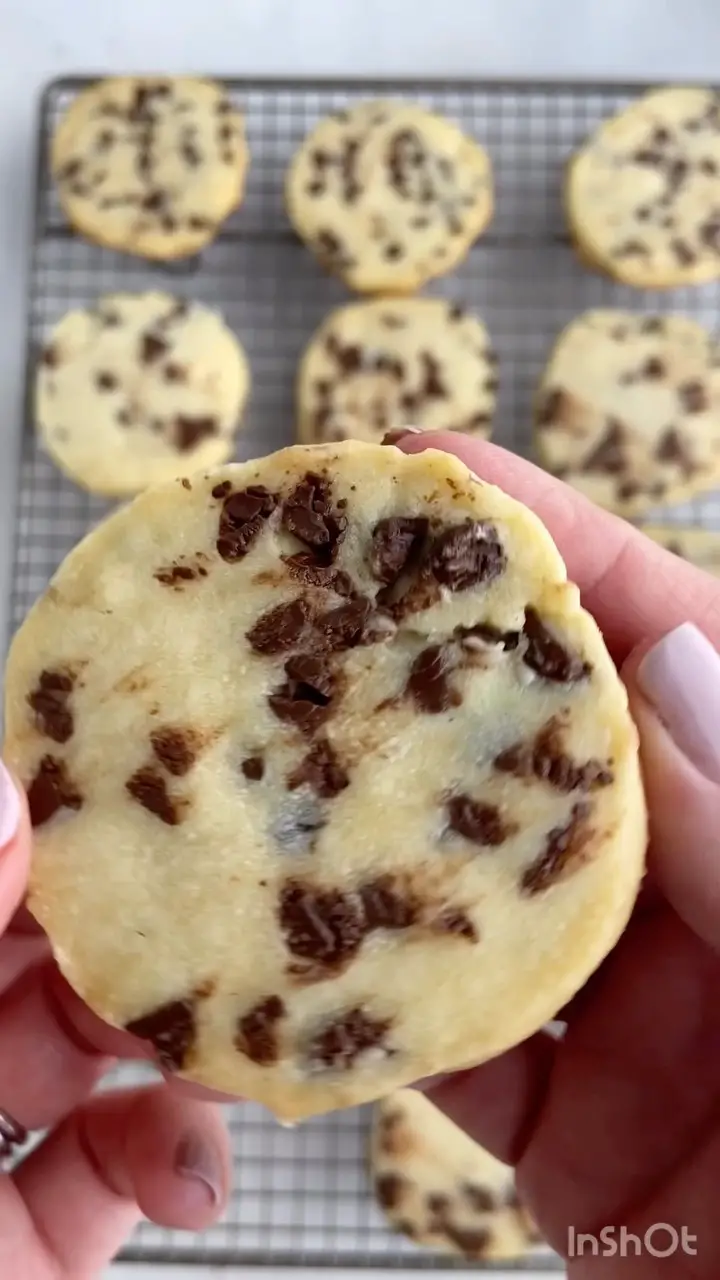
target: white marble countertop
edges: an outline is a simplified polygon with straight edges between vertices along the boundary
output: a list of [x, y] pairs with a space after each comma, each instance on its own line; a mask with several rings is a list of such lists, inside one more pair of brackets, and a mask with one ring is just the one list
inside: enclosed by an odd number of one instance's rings
[[[131, 70], [202, 71], [221, 74], [368, 75], [644, 79], [657, 81], [716, 77], [720, 13], [715, 0], [561, 0], [443, 0], [420, 13], [417, 0], [251, 0], [146, 0], [124, 0], [123, 6], [93, 0], [0, 0], [3, 69], [0, 84], [0, 383], [3, 411], [0, 417], [0, 628], [6, 596], [14, 449], [19, 424], [23, 350], [24, 295], [33, 158], [33, 130], [38, 93], [47, 80], [62, 73]], [[240, 1273], [224, 1267], [156, 1268], [116, 1266], [111, 1280], [200, 1280]], [[245, 1280], [299, 1280], [307, 1273], [242, 1269]], [[350, 1273], [336, 1271], [337, 1280], [350, 1280]]]

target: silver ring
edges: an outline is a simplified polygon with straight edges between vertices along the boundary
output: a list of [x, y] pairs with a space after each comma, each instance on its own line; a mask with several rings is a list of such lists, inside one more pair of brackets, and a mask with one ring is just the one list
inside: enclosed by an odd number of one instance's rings
[[14, 1163], [14, 1159], [19, 1148], [23, 1147], [28, 1138], [28, 1131], [6, 1111], [0, 1109], [0, 1172], [6, 1172]]

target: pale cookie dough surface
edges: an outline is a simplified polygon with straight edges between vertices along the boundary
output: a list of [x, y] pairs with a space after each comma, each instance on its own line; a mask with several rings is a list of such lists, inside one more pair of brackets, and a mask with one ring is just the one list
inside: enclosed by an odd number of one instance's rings
[[299, 439], [309, 443], [355, 438], [380, 443], [386, 431], [412, 425], [425, 430], [457, 430], [489, 436], [498, 387], [495, 357], [484, 324], [465, 309], [442, 299], [364, 301], [341, 308], [330, 314], [310, 342], [300, 365], [297, 390]]
[[392, 1226], [423, 1247], [477, 1261], [522, 1259], [542, 1241], [528, 1211], [520, 1205], [516, 1195], [513, 1170], [495, 1158], [458, 1127], [425, 1096], [414, 1090], [400, 1089], [378, 1103], [374, 1112], [371, 1142], [370, 1167], [373, 1191], [377, 1204]]
[[681, 501], [716, 484], [720, 478], [720, 344], [701, 325], [681, 317], [644, 316], [616, 310], [599, 310], [582, 314], [561, 333], [543, 376], [535, 405], [536, 445], [541, 465], [582, 491], [596, 503], [631, 518], [659, 505]]
[[699, 568], [716, 576], [720, 576], [720, 532], [696, 527], [669, 525], [642, 525], [642, 532], [669, 551]]
[[200, 79], [114, 77], [99, 81], [84, 91], [72, 103], [59, 122], [51, 143], [51, 164], [64, 212], [78, 231], [102, 245], [152, 259], [173, 259], [193, 254], [214, 238], [222, 221], [242, 202], [248, 157], [243, 118], [220, 85]]
[[42, 352], [37, 369], [36, 420], [42, 443], [61, 469], [84, 488], [110, 496], [131, 495], [155, 483], [224, 462], [232, 453], [236, 428], [248, 395], [250, 375], [243, 349], [218, 314], [205, 307], [158, 292], [113, 295], [100, 298], [92, 308], [68, 312], [52, 332]]
[[570, 224], [581, 255], [590, 263], [633, 286], [659, 288], [710, 281], [720, 276], [720, 94], [706, 88], [665, 88], [648, 93], [601, 126], [570, 162], [565, 193]]
[[378, 1098], [420, 1077], [492, 1056], [534, 1031], [567, 1002], [614, 944], [631, 912], [644, 862], [645, 818], [635, 735], [623, 686], [549, 536], [533, 514], [437, 451], [408, 458], [393, 448], [356, 443], [299, 448], [148, 491], [74, 549], [15, 638], [6, 674], [6, 761], [27, 787], [36, 836], [30, 901], [70, 982], [101, 1016], [155, 1043], [164, 1064], [197, 1081], [262, 1102], [287, 1120]]
[[490, 160], [484, 149], [449, 120], [414, 104], [400, 101], [368, 101], [323, 119], [306, 139], [290, 165], [286, 185], [287, 210], [297, 232], [327, 269], [344, 279], [349, 287], [363, 293], [407, 293], [431, 278], [452, 271], [488, 223], [494, 206]]

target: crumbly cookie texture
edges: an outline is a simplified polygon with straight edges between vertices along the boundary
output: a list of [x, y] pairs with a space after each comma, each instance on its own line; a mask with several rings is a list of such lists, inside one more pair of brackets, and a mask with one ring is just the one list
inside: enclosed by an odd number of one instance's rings
[[35, 400], [37, 427], [45, 448], [63, 471], [85, 489], [110, 496], [126, 496], [163, 481], [224, 462], [233, 453], [234, 437], [249, 391], [250, 373], [245, 353], [219, 315], [205, 307], [159, 292], [105, 295], [91, 308], [68, 312], [51, 333], [38, 362]]
[[717, 195], [720, 172], [720, 95], [712, 89], [678, 87], [653, 90], [601, 125], [571, 161], [567, 174], [566, 199], [570, 228], [582, 258], [621, 281], [641, 288], [662, 288], [710, 281], [720, 276], [720, 206]]
[[6, 676], [5, 760], [27, 787], [36, 838], [29, 900], [70, 983], [99, 1015], [155, 1044], [162, 1065], [198, 1082], [262, 1102], [287, 1121], [372, 1100], [412, 1080], [494, 1056], [542, 1026], [576, 992], [614, 944], [627, 922], [643, 870], [646, 824], [635, 731], [614, 665], [548, 534], [532, 513], [439, 451], [408, 457], [395, 448], [352, 443], [300, 448], [151, 489], [104, 523], [71, 553], [13, 640]]
[[643, 525], [642, 532], [669, 551], [699, 568], [716, 576], [720, 576], [720, 532], [691, 526], [659, 525]]
[[290, 165], [286, 185], [286, 204], [293, 226], [324, 267], [361, 293], [408, 293], [431, 278], [451, 271], [465, 256], [472, 242], [487, 226], [493, 211], [493, 190], [490, 160], [484, 149], [448, 119], [403, 101], [367, 101], [323, 119], [306, 139]]
[[459, 305], [440, 299], [418, 298], [406, 300], [363, 301], [332, 311], [311, 340], [300, 365], [297, 390], [299, 439], [307, 444], [355, 438], [380, 443], [387, 431], [411, 425], [428, 430], [458, 430], [488, 437], [498, 389], [497, 362], [483, 322]]
[[522, 1259], [542, 1242], [530, 1214], [516, 1196], [513, 1170], [491, 1155], [457, 1126], [426, 1097], [415, 1090], [400, 1089], [378, 1103], [374, 1110], [369, 1168], [376, 1202], [392, 1226], [423, 1247], [475, 1261]]
[[99, 244], [151, 259], [174, 259], [196, 253], [216, 236], [220, 223], [242, 202], [248, 158], [243, 119], [221, 85], [206, 80], [177, 77], [113, 77], [99, 81], [77, 96], [60, 120], [51, 143], [51, 165], [62, 207], [75, 229]]
[[716, 484], [720, 475], [720, 343], [697, 323], [678, 316], [646, 316], [615, 310], [598, 310], [579, 315], [560, 335], [541, 382], [535, 405], [536, 449], [542, 466], [584, 492], [591, 500], [624, 516], [635, 517], [658, 505], [682, 501]]

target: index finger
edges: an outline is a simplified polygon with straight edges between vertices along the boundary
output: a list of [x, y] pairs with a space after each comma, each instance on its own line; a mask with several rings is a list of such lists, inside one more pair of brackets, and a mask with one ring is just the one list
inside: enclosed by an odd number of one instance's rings
[[579, 585], [584, 606], [594, 615], [618, 666], [636, 645], [646, 640], [651, 643], [683, 622], [693, 622], [720, 648], [720, 582], [670, 553], [623, 520], [599, 508], [582, 495], [524, 459], [490, 443], [448, 432], [404, 436], [397, 446], [410, 455], [432, 447], [453, 454], [482, 479], [498, 486], [533, 510], [550, 532], [566, 562], [569, 578]]

